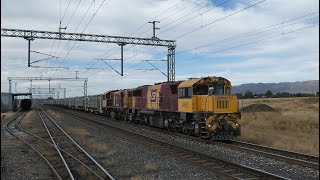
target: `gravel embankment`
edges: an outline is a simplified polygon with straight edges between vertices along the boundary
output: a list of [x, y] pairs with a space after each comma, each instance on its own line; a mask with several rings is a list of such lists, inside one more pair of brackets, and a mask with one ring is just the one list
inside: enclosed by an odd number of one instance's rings
[[250, 154], [239, 151], [234, 150], [225, 148], [220, 146], [207, 144], [193, 140], [182, 137], [155, 131], [151, 130], [154, 129], [142, 125], [138, 125], [126, 122], [114, 120], [109, 119], [105, 117], [100, 117], [105, 119], [107, 123], [111, 124], [115, 126], [125, 128], [141, 134], [147, 134], [151, 137], [165, 141], [179, 146], [185, 148], [201, 153], [209, 155], [231, 162], [247, 166], [265, 171], [271, 173], [284, 177], [292, 179], [319, 179], [319, 171], [314, 169], [301, 166], [295, 165], [261, 156], [258, 156], [254, 154]]
[[[110, 173], [117, 179], [191, 179], [222, 179], [211, 172], [199, 168], [187, 163], [181, 161], [171, 156], [167, 156], [155, 150], [140, 144], [136, 144], [125, 137], [117, 137], [106, 132], [106, 129], [100, 128], [74, 119], [63, 115], [58, 115], [57, 110], [51, 115], [59, 116], [58, 121], [62, 128], [68, 132], [68, 129], [85, 129], [86, 138], [84, 138], [78, 135], [78, 138], [73, 132], [73, 136], [78, 143], [84, 146], [87, 151], [92, 154], [94, 158], [110, 171]], [[88, 145], [88, 141], [92, 142], [96, 145]], [[101, 153], [102, 150], [95, 148], [98, 147], [105, 150], [104, 153]]]

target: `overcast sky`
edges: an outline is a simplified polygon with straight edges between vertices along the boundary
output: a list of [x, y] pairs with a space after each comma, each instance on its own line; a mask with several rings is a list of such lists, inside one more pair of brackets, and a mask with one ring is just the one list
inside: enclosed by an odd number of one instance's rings
[[[154, 20], [161, 21], [155, 25], [161, 30], [156, 30], [156, 36], [161, 39], [176, 40], [176, 80], [183, 80], [191, 77], [222, 76], [230, 80], [233, 85], [248, 83], [292, 82], [310, 80], [319, 80], [319, 0], [254, 0], [250, 1], [238, 0], [103, 0], [30, 0], [26, 1], [16, 0], [1, 0], [1, 28], [53, 31], [58, 31], [60, 19], [62, 27], [67, 27], [65, 32], [148, 38], [152, 38], [152, 24], [147, 23]], [[112, 89], [133, 88], [140, 85], [149, 84], [166, 81], [167, 65], [165, 60], [168, 51], [166, 47], [141, 46], [128, 45], [124, 46], [124, 76], [120, 76], [113, 68], [120, 72], [120, 65], [119, 61], [106, 60], [112, 68], [98, 58], [120, 59], [120, 47], [116, 44], [35, 39], [31, 44], [31, 50], [58, 57], [47, 59], [49, 56], [31, 52], [31, 62], [48, 59], [43, 61], [32, 63], [33, 67], [27, 67], [27, 41], [22, 38], [1, 37], [1, 92], [8, 92], [9, 86], [7, 77], [77, 77], [84, 78], [88, 78], [88, 95], [99, 94]], [[83, 82], [51, 81], [51, 87], [55, 88], [59, 87], [67, 89], [67, 96], [83, 96]], [[30, 82], [14, 80], [12, 84], [12, 92], [29, 92]], [[48, 81], [32, 81], [33, 88], [48, 88]], [[141, 60], [155, 60], [150, 61], [153, 65]]]

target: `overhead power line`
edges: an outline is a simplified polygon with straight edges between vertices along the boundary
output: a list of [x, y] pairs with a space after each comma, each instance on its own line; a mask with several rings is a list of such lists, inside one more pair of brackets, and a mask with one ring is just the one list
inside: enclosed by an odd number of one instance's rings
[[[251, 5], [245, 7], [235, 12], [221, 18], [217, 20], [211, 22], [199, 28], [197, 28], [191, 31], [179, 36], [173, 39], [178, 39], [182, 37], [192, 33], [198, 30], [203, 28], [204, 27], [208, 26], [223, 20], [229, 17], [241, 12], [257, 5], [265, 1], [266, 1], [268, 0], [264, 0], [260, 1]], [[143, 52], [132, 56], [128, 58], [126, 58], [127, 60], [142, 54], [151, 50], [155, 48], [153, 47], [145, 51], [143, 51]], [[225, 1], [221, 4], [219, 5], [221, 5], [226, 2], [228, 1], [229, 0]]]
[[242, 44], [228, 48], [221, 50], [205, 54], [204, 54], [197, 56], [194, 57], [186, 60], [179, 61], [179, 63], [192, 60], [195, 59], [205, 56], [214, 54], [226, 51], [237, 48], [253, 44], [259, 42], [264, 41], [278, 37], [289, 34], [300, 31], [314, 27], [318, 26], [320, 24], [315, 24], [317, 25], [313, 25], [298, 29], [290, 31], [276, 35], [265, 38], [263, 38], [247, 43]]
[[[285, 27], [294, 25], [299, 24], [305, 22], [311, 21], [319, 18], [320, 17], [316, 17], [305, 20], [300, 20], [302, 21], [295, 22], [288, 24], [286, 24], [286, 23], [301, 19], [318, 13], [319, 12], [314, 12], [301, 16], [297, 17], [275, 24], [268, 26], [252, 31], [245, 33], [240, 34], [227, 38], [213, 42], [196, 47], [181, 51], [176, 52], [176, 55], [182, 53], [190, 51], [207, 47], [222, 43], [250, 36], [266, 32], [278, 29]], [[143, 63], [139, 63], [129, 68], [130, 69], [139, 65]], [[163, 57], [156, 58], [154, 59], [158, 59], [165, 58], [165, 56], [161, 56]]]
[[208, 26], [220, 21], [225, 19], [229, 17], [239, 13], [243, 11], [253, 7], [263, 2], [267, 1], [268, 0], [263, 0], [261, 1], [260, 1], [251, 5], [247, 6], [248, 7], [242, 8], [242, 9], [228, 15], [218, 19], [202, 26], [184, 34], [178, 36], [173, 39], [178, 39], [192, 33], [201, 29]]
[[[91, 22], [92, 20], [95, 16], [99, 10], [106, 0], [103, 0], [102, 2], [96, 11], [92, 16], [88, 23], [87, 24], [82, 32], [83, 33]], [[63, 60], [62, 61], [59, 66], [61, 66], [65, 61], [68, 56], [73, 49], [77, 42], [78, 41], [74, 42], [74, 43], [68, 52], [65, 56]], [[94, 1], [90, 4], [90, 6], [87, 10], [85, 14], [81, 20], [79, 24], [75, 30], [76, 33], [76, 31], [80, 25], [86, 15], [91, 7]], [[69, 40], [67, 44], [70, 42]]]
[[[66, 25], [66, 28], [67, 28], [69, 24], [71, 21], [71, 20], [73, 17], [79, 6], [81, 2], [81, 0], [79, 0], [79, 1], [71, 16], [68, 21]], [[55, 39], [51, 47], [50, 52], [49, 54], [51, 55], [53, 48], [55, 44], [56, 40]], [[58, 45], [54, 54], [55, 56], [56, 54], [58, 49], [59, 49], [61, 41], [60, 42], [59, 40]], [[52, 63], [51, 61], [49, 65], [50, 67], [52, 64]], [[55, 64], [56, 62], [55, 60], [53, 63]], [[66, 29], [64, 29], [64, 33], [65, 31]]]
[[[173, 26], [172, 27], [167, 29], [167, 30], [162, 31], [158, 34], [161, 34], [169, 31], [170, 30], [171, 30], [189, 21], [195, 19], [195, 18], [200, 16], [220, 6], [227, 3], [228, 2], [232, 0], [225, 0], [227, 1], [222, 1], [224, 2], [220, 3], [216, 6], [214, 6], [205, 11], [186, 20]], [[182, 19], [182, 18], [187, 16], [195, 12], [192, 12], [180, 18], [165, 25], [159, 28], [162, 28], [177, 21], [178, 20]], [[197, 9], [199, 10], [202, 8]]]

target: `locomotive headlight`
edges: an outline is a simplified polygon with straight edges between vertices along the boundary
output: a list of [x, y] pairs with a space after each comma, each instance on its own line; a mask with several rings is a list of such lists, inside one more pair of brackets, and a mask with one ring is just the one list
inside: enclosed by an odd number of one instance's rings
[[211, 124], [209, 124], [208, 127], [211, 128]]
[[237, 123], [234, 124], [237, 126], [239, 126], [239, 124]]

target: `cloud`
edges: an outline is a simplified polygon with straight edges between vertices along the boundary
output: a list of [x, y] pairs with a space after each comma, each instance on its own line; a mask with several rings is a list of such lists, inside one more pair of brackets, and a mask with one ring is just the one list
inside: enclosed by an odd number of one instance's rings
[[[120, 36], [146, 37], [150, 38], [152, 34], [152, 25], [147, 22], [154, 20], [161, 20], [156, 25], [161, 29], [156, 31], [156, 36], [162, 39], [173, 39], [179, 37], [176, 41], [177, 45], [176, 52], [223, 40], [241, 34], [250, 32], [308, 14], [319, 11], [319, 2], [311, 0], [301, 1], [281, 1], [269, 0], [231, 16], [228, 16], [258, 1], [231, 1], [219, 6], [224, 1], [202, 1], [188, 0], [184, 1], [144, 0], [129, 1], [119, 0], [115, 1], [109, 0], [103, 4], [88, 26], [84, 33]], [[263, 82], [297, 81], [318, 79], [319, 67], [319, 26], [287, 34], [285, 33], [319, 23], [319, 12], [292, 22], [316, 18], [312, 20], [241, 38], [226, 41], [176, 55], [176, 79], [181, 80], [193, 77], [201, 77], [211, 75], [227, 77], [233, 84], [238, 85], [242, 83]], [[120, 59], [120, 47], [116, 44], [84, 42], [76, 42], [45, 40], [37, 39], [30, 44], [32, 50], [61, 57], [59, 60], [52, 59], [33, 64], [45, 67], [66, 67], [70, 69], [36, 68], [27, 68], [27, 41], [19, 38], [13, 38], [1, 37], [1, 92], [8, 91], [8, 82], [7, 77], [19, 76], [75, 77], [75, 71], [79, 71], [77, 76], [88, 78], [88, 94], [97, 94], [113, 89], [133, 88], [140, 85], [166, 81], [167, 77], [147, 63], [140, 60], [145, 59], [166, 59], [168, 49], [164, 47], [138, 46], [126, 45], [124, 49], [124, 76], [120, 76], [106, 64], [96, 58]], [[60, 3], [48, 0], [40, 1], [31, 0], [26, 2], [14, 0], [6, 0], [1, 2], [1, 28], [32, 29], [37, 30], [58, 31], [60, 18], [62, 27], [68, 26], [66, 32], [82, 32], [103, 0], [95, 0], [81, 24], [79, 24], [90, 5], [94, 1], [81, 1], [78, 10], [72, 15], [79, 1], [71, 1], [67, 12], [68, 1], [61, 1], [61, 18], [60, 14]], [[52, 82], [52, 86], [59, 86], [67, 88], [67, 96], [74, 96], [83, 95], [83, 82]], [[19, 81], [17, 85], [19, 92], [27, 91], [31, 83]], [[163, 72], [167, 71], [166, 62], [149, 61]], [[31, 62], [49, 57], [31, 52]], [[120, 61], [105, 61], [112, 66], [115, 70], [120, 71]], [[247, 43], [281, 34], [282, 36], [242, 46]], [[47, 87], [49, 82], [33, 82], [34, 86]], [[89, 70], [84, 68], [103, 68]], [[199, 55], [199, 58], [190, 59]], [[143, 71], [137, 69], [149, 69]]]

